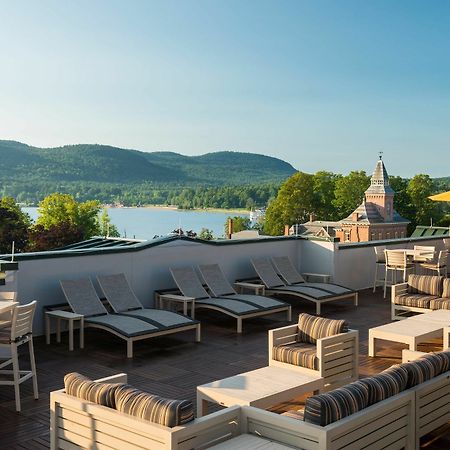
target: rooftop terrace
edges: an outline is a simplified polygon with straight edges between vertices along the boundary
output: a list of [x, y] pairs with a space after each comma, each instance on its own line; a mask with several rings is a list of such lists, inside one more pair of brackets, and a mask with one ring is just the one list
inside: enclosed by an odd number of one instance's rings
[[[183, 398], [195, 401], [196, 386], [205, 383], [267, 365], [267, 330], [285, 325], [282, 314], [280, 321], [264, 318], [247, 320], [242, 336], [235, 334], [235, 321], [218, 314], [200, 311], [197, 316], [202, 322], [202, 343], [192, 342], [192, 333], [179, 334], [174, 337], [157, 338], [136, 343], [134, 359], [125, 358], [124, 344], [107, 333], [94, 330], [86, 330], [86, 349], [68, 353], [67, 335], [63, 335], [63, 343], [46, 346], [43, 337], [35, 337], [36, 357], [40, 397], [38, 401], [32, 399], [31, 383], [24, 383], [21, 388], [23, 413], [15, 413], [13, 388], [0, 388], [0, 449], [28, 449], [37, 450], [49, 448], [49, 392], [62, 387], [64, 374], [75, 370], [95, 379], [122, 372], [128, 373], [130, 383], [149, 392], [174, 398]], [[360, 377], [380, 372], [391, 365], [400, 362], [402, 345], [390, 343], [380, 347], [380, 358], [367, 358], [367, 336], [369, 328], [390, 322], [390, 302], [383, 299], [380, 288], [374, 295], [369, 289], [360, 293], [360, 307], [354, 308], [347, 300], [324, 305], [323, 312], [324, 317], [347, 319], [351, 327], [360, 331]], [[450, 448], [450, 425], [426, 437], [424, 444], [430, 450]], [[293, 308], [294, 318], [301, 312], [314, 312], [314, 305], [305, 301], [296, 301]], [[439, 349], [442, 342], [432, 341], [420, 348], [426, 351]], [[278, 413], [291, 408], [292, 403], [281, 405], [275, 408]], [[303, 399], [296, 399], [294, 403], [301, 403]]]

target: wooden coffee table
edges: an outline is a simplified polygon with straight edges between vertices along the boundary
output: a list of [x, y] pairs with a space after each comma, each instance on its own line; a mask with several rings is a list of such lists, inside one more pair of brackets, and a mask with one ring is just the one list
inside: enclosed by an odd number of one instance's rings
[[324, 378], [313, 375], [306, 375], [293, 370], [271, 366], [266, 367], [202, 385], [197, 387], [197, 418], [207, 414], [208, 403], [220, 404], [225, 407], [235, 405], [252, 406], [265, 409], [309, 392], [318, 391], [324, 387]]
[[430, 312], [421, 314], [399, 321], [394, 322], [370, 329], [369, 330], [369, 356], [373, 357], [376, 356], [376, 341], [377, 339], [390, 341], [407, 344], [410, 350], [416, 351], [418, 344], [428, 341], [430, 339], [439, 338], [443, 336], [443, 329], [450, 324], [450, 310], [437, 310]]

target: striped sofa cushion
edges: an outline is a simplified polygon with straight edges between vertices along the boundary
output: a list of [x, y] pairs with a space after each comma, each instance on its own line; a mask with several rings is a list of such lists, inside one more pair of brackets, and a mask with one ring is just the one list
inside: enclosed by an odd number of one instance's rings
[[445, 278], [443, 281], [443, 288], [442, 297], [450, 300], [450, 278]]
[[419, 359], [402, 364], [403, 367], [407, 370], [408, 374], [408, 379], [407, 388], [411, 388], [432, 378], [438, 375], [436, 362], [432, 361], [428, 358], [419, 358]]
[[450, 310], [450, 298], [437, 298], [430, 301], [429, 308], [433, 310], [445, 309]]
[[302, 312], [299, 316], [298, 325], [298, 332], [297, 341], [302, 342], [316, 344], [318, 339], [331, 336], [348, 331], [348, 325], [346, 321], [342, 320], [333, 320], [310, 315]]
[[314, 370], [319, 370], [319, 361], [317, 357], [317, 349], [315, 345], [303, 343], [293, 343], [291, 344], [286, 344], [274, 346], [272, 350], [272, 355], [274, 360]]
[[168, 399], [147, 393], [130, 386], [125, 385], [117, 389], [115, 393], [115, 397], [116, 409], [121, 412], [158, 424], [168, 427], [172, 427], [184, 424], [194, 419], [194, 410], [192, 402], [185, 400], [176, 400]]
[[424, 308], [429, 309], [431, 301], [438, 299], [438, 297], [430, 295], [418, 294], [404, 293], [396, 296], [394, 302], [398, 305], [410, 307]]
[[400, 365], [394, 365], [381, 373], [376, 375], [359, 380], [360, 383], [366, 385], [369, 393], [368, 406], [372, 405], [392, 396], [396, 395], [406, 388], [408, 379], [408, 372]]
[[450, 351], [444, 351], [436, 353], [443, 361], [442, 369], [442, 373], [446, 372], [450, 370]]
[[96, 382], [76, 372], [67, 374], [64, 378], [65, 392], [70, 395], [101, 405], [112, 408], [115, 408], [115, 393], [118, 388], [125, 385], [121, 383], [110, 383]]
[[369, 394], [367, 386], [357, 381], [327, 393], [311, 396], [306, 400], [304, 412], [304, 421], [317, 425], [325, 426], [357, 412], [367, 407]]
[[408, 292], [412, 294], [424, 294], [441, 297], [442, 293], [442, 287], [443, 277], [438, 276], [420, 275], [410, 274], [408, 278]]

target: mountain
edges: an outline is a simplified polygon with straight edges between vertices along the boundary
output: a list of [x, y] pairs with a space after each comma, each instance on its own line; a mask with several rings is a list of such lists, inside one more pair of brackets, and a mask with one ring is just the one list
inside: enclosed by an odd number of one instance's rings
[[291, 165], [279, 159], [262, 155], [236, 152], [224, 152], [210, 153], [199, 156], [186, 156], [171, 152], [145, 152], [123, 149], [110, 146], [85, 144], [64, 146], [55, 148], [39, 148], [13, 141], [0, 141], [0, 179], [29, 180], [38, 174], [41, 181], [66, 182], [76, 181], [118, 183], [167, 183], [174, 182], [179, 184], [220, 186], [221, 185], [238, 185], [254, 183], [279, 182], [293, 174], [295, 170]]

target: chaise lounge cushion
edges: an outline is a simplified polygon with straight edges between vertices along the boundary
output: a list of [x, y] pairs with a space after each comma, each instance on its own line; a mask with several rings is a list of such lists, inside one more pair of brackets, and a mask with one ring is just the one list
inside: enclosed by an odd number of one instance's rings
[[327, 393], [317, 395], [310, 397], [306, 400], [304, 414], [304, 421], [317, 425], [325, 426], [357, 412], [367, 407], [368, 403], [369, 394], [367, 386], [357, 381]]
[[69, 395], [101, 405], [106, 407], [115, 408], [115, 393], [118, 388], [125, 385], [121, 383], [106, 383], [93, 381], [82, 375], [76, 372], [67, 374], [64, 378], [65, 392]]
[[315, 345], [297, 342], [295, 343], [274, 346], [272, 350], [272, 355], [274, 360], [310, 369], [315, 370], [319, 370], [319, 361], [317, 357], [317, 349]]
[[348, 323], [344, 320], [333, 320], [310, 315], [302, 312], [299, 316], [298, 325], [298, 333], [297, 338], [298, 342], [310, 343], [311, 344], [316, 344], [318, 339], [332, 336], [349, 331], [348, 330]]
[[431, 302], [440, 298], [431, 295], [419, 294], [404, 293], [396, 296], [395, 299], [395, 304], [409, 307], [426, 308], [430, 308]]
[[423, 294], [440, 297], [442, 296], [442, 287], [443, 277], [438, 276], [420, 275], [411, 274], [408, 278], [408, 293], [413, 294]]
[[115, 391], [115, 397], [116, 409], [121, 412], [155, 423], [168, 427], [173, 427], [187, 423], [194, 419], [194, 411], [192, 402], [185, 400], [176, 400], [168, 399], [147, 393], [127, 385], [123, 385]]
[[394, 365], [379, 374], [359, 380], [359, 383], [366, 385], [369, 393], [368, 406], [370, 406], [383, 400], [398, 394], [406, 388], [408, 380], [408, 372], [400, 365]]

